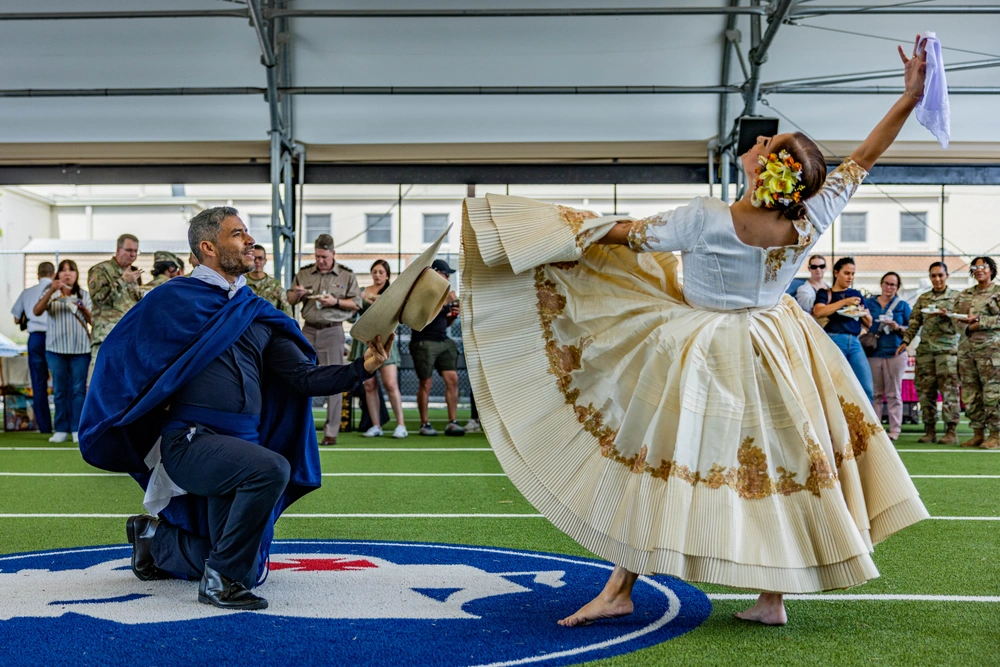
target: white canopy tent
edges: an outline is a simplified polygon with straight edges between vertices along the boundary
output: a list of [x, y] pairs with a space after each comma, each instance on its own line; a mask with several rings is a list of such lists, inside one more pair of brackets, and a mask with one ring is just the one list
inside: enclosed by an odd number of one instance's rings
[[[845, 154], [867, 134], [901, 90], [901, 66], [894, 45], [909, 47], [918, 31], [935, 30], [944, 44], [952, 93], [952, 146], [946, 152], [914, 121], [886, 157], [885, 163], [911, 166], [881, 181], [1000, 183], [1000, 5], [985, 0], [847, 3], [826, 0], [690, 0], [618, 3], [578, 0], [456, 2], [452, 0], [325, 2], [314, 0], [163, 0], [154, 6], [137, 0], [34, 0], [31, 4], [7, 2], [0, 13], [0, 49], [5, 65], [0, 81], [0, 182], [180, 182], [198, 180], [270, 180], [275, 186], [275, 248], [293, 233], [293, 203], [279, 186], [302, 176], [313, 182], [470, 182], [503, 174], [506, 183], [539, 177], [612, 182], [705, 179], [713, 139], [728, 137], [749, 89], [754, 114], [781, 117], [781, 130], [800, 128], [819, 140], [833, 159]], [[768, 58], [757, 68], [752, 48], [762, 40]], [[506, 165], [506, 172], [483, 171], [483, 165]], [[674, 170], [641, 170], [643, 166], [674, 166]], [[823, 77], [856, 75], [834, 83]], [[538, 168], [558, 164], [558, 174]], [[752, 94], [756, 72], [760, 95]]]

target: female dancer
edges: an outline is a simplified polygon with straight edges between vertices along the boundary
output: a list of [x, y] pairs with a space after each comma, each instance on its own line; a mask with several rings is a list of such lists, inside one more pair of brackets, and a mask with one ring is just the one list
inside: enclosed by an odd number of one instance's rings
[[[905, 58], [906, 92], [850, 158], [828, 176], [820, 150], [802, 133], [764, 137], [741, 159], [752, 188], [732, 206], [710, 197], [641, 221], [625, 221], [514, 197], [466, 199], [463, 218], [462, 289], [463, 332], [470, 375], [484, 428], [506, 473], [530, 502], [580, 544], [617, 565], [598, 597], [559, 623], [570, 627], [632, 612], [631, 589], [640, 573], [662, 572], [685, 579], [764, 591], [757, 603], [739, 617], [768, 624], [787, 621], [781, 594], [847, 588], [879, 575], [871, 558], [872, 544], [928, 516], [917, 493], [846, 360], [827, 334], [784, 292], [810, 248], [841, 211], [870, 168], [893, 141], [922, 94], [925, 65], [920, 55]], [[677, 280], [677, 250], [683, 252], [684, 286]]]

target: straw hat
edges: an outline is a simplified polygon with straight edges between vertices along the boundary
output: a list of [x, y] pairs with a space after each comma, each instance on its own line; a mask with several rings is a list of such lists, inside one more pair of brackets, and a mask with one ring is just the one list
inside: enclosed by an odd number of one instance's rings
[[402, 323], [419, 332], [433, 321], [447, 301], [451, 288], [450, 281], [433, 269], [431, 265], [443, 241], [451, 228], [450, 224], [448, 229], [429, 247], [405, 269], [361, 316], [351, 329], [350, 334], [354, 338], [368, 343], [380, 335], [384, 341], [395, 331], [397, 326]]

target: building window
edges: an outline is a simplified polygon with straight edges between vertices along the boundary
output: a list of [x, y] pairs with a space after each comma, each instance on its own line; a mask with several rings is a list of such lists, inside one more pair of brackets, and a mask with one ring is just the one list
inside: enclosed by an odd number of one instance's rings
[[309, 244], [314, 243], [318, 236], [322, 234], [332, 234], [332, 229], [331, 214], [311, 214], [305, 216], [305, 236], [302, 243]]
[[449, 214], [424, 214], [423, 219], [423, 243], [428, 244], [435, 242], [445, 231], [448, 227], [449, 219]]
[[366, 214], [366, 242], [369, 244], [392, 244], [392, 214]]
[[918, 213], [900, 212], [900, 242], [911, 242], [924, 243], [927, 239], [927, 214], [924, 212]]
[[843, 243], [867, 243], [867, 214], [862, 212], [845, 212], [841, 214], [840, 235], [840, 241]]
[[269, 228], [271, 220], [270, 215], [254, 214], [248, 215], [248, 230], [250, 234], [258, 244], [271, 243], [272, 239], [271, 232]]

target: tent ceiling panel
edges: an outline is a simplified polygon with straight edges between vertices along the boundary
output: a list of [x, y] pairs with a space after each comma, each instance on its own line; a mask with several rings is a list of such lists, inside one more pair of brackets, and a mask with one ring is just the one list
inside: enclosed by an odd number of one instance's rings
[[[291, 18], [294, 86], [719, 85], [725, 17], [717, 16], [668, 16], [373, 19]], [[434, 96], [295, 96], [294, 138], [313, 146], [575, 142], [673, 142], [685, 152], [717, 134], [718, 94], [684, 95]], [[236, 86], [263, 87], [265, 78], [255, 34], [245, 18], [188, 18], [170, 19], [0, 21], [0, 54], [5, 62], [0, 89]], [[268, 107], [261, 94], [224, 97], [143, 97], [0, 99], [0, 143], [255, 142], [267, 139]], [[812, 16], [781, 27], [762, 72], [762, 83], [900, 68], [894, 41], [908, 45], [918, 31], [934, 29], [945, 44], [947, 63], [1000, 58], [996, 37], [1000, 15]], [[768, 93], [764, 99], [822, 141], [860, 142], [893, 99], [885, 95], [799, 95]], [[293, 8], [419, 8], [616, 7], [605, 0], [487, 0], [473, 4], [456, 0], [337, 2], [290, 0]], [[954, 141], [1000, 143], [1000, 96], [957, 96], [951, 97]], [[83, 7], [72, 0], [32, 0], [30, 11], [149, 10], [149, 3], [136, 0], [92, 0]], [[950, 73], [952, 86], [1000, 86], [999, 67]], [[243, 9], [244, 4], [219, 0], [161, 0], [154, 9]], [[726, 7], [729, 0], [685, 0], [675, 3], [647, 2], [650, 6]], [[913, 122], [904, 131], [902, 139], [931, 145], [931, 136]], [[738, 17], [744, 56], [750, 47], [750, 18]], [[900, 87], [900, 76], [845, 85]], [[997, 5], [996, 0], [936, 1], [932, 5]], [[730, 111], [735, 116], [743, 106], [741, 95], [730, 95]], [[731, 84], [744, 82], [739, 65], [734, 60]], [[801, 6], [837, 5], [833, 0], [819, 0]], [[26, 11], [26, 5], [10, 3], [6, 11]], [[757, 113], [770, 115], [769, 107], [758, 104]]]

